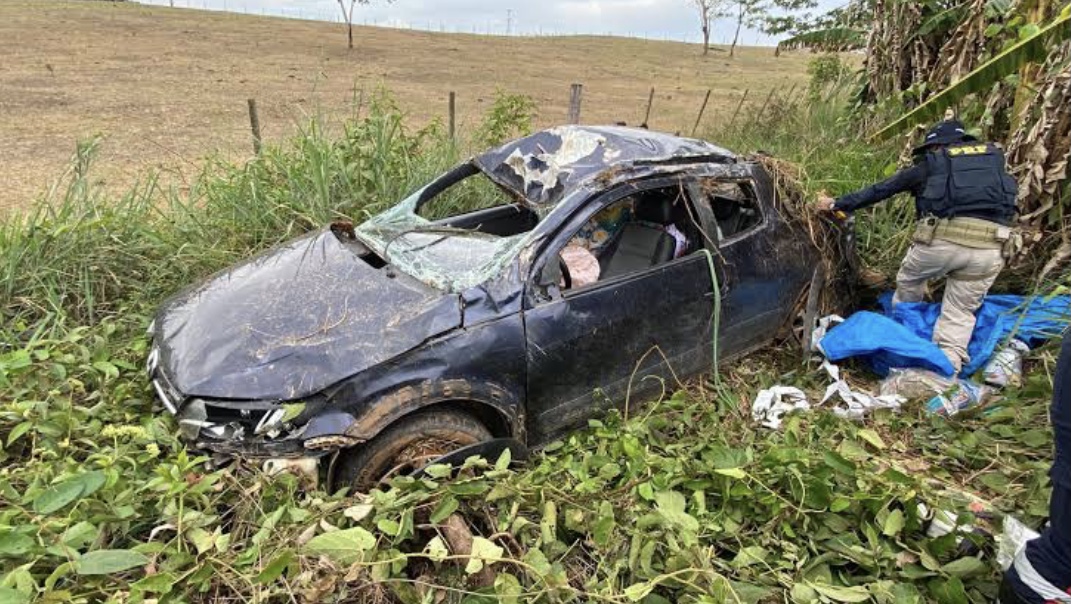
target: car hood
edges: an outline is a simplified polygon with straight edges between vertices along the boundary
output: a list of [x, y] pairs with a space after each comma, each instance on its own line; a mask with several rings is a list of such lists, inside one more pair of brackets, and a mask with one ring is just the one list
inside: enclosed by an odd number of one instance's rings
[[361, 258], [368, 250], [355, 241], [342, 241], [329, 229], [294, 240], [220, 273], [166, 301], [157, 316], [154, 331], [160, 365], [171, 385], [184, 395], [210, 398], [288, 400], [303, 397], [413, 348], [428, 339], [461, 325], [460, 297], [442, 293], [388, 269], [376, 268]]

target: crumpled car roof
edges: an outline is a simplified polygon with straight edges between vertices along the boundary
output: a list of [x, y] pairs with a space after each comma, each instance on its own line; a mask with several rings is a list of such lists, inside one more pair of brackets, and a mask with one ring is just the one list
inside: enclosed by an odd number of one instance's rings
[[674, 136], [637, 128], [579, 126], [571, 125], [551, 128], [514, 141], [475, 157], [473, 161], [487, 176], [503, 187], [523, 197], [540, 213], [548, 211], [571, 192], [607, 171], [639, 165], [671, 164], [689, 160], [733, 163], [737, 158], [732, 152], [704, 141]]

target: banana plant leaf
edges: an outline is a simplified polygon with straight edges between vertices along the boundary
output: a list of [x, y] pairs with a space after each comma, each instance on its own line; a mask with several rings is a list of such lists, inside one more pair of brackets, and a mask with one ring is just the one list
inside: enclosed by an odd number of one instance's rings
[[866, 31], [860, 29], [844, 27], [839, 27], [807, 32], [782, 41], [778, 45], [779, 50], [789, 50], [803, 48], [839, 51], [859, 49], [866, 45]]
[[897, 134], [919, 123], [927, 123], [939, 118], [950, 105], [971, 94], [988, 90], [1003, 78], [1014, 73], [1025, 64], [1043, 61], [1053, 46], [1071, 38], [1071, 5], [1068, 5], [1052, 22], [1000, 53], [903, 116], [889, 124], [873, 135], [873, 139], [884, 139]]

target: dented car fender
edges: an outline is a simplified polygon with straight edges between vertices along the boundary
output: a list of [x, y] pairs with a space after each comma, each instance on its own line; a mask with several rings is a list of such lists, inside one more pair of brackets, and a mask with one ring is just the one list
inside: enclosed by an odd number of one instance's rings
[[525, 442], [525, 419], [523, 408], [526, 369], [524, 356], [524, 329], [520, 312], [512, 313], [449, 333], [372, 370], [361, 373], [340, 384], [329, 393], [330, 407], [347, 410], [355, 419], [344, 432], [346, 436], [363, 441], [372, 438], [386, 427], [408, 415], [437, 405], [456, 404], [465, 406], [490, 423], [489, 427], [496, 436], [509, 436]]
[[361, 441], [369, 440], [395, 422], [407, 416], [435, 406], [456, 403], [476, 411], [484, 419], [489, 413], [498, 418], [490, 426], [509, 431], [504, 436], [520, 436], [523, 443], [523, 425], [524, 417], [520, 410], [519, 400], [503, 386], [485, 381], [472, 381], [460, 378], [428, 379], [403, 386], [371, 402], [347, 429], [345, 435]]

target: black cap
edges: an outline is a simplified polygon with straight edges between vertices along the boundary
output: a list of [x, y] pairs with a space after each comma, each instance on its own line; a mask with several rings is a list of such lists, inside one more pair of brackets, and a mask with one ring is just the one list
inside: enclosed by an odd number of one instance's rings
[[940, 145], [947, 145], [959, 143], [976, 141], [977, 139], [966, 132], [964, 125], [959, 120], [944, 120], [934, 125], [927, 133], [924, 143], [913, 150], [915, 154], [926, 152], [930, 147]]

